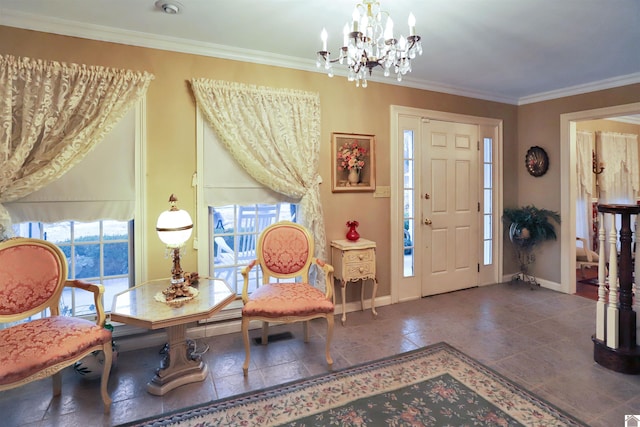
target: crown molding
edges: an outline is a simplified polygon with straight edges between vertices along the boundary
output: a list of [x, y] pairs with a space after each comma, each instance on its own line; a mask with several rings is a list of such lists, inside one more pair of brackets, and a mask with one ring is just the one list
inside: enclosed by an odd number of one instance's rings
[[634, 73], [585, 84], [568, 87], [552, 91], [536, 94], [529, 96], [523, 97], [519, 99], [518, 105], [522, 105], [581, 94], [619, 87], [633, 84], [640, 83], [640, 72]]
[[[89, 24], [49, 17], [45, 17], [24, 13], [9, 10], [0, 15], [0, 25], [4, 25], [19, 28], [81, 38], [191, 54], [294, 69], [325, 74], [324, 70], [316, 69], [315, 60], [303, 60], [292, 57], [239, 48], [232, 48], [228, 46], [166, 36], [159, 36], [146, 33]], [[402, 83], [392, 78], [386, 78], [381, 75], [374, 75], [368, 81], [445, 93], [479, 99], [511, 104], [516, 104], [518, 100], [514, 98], [477, 91], [469, 88], [456, 87], [443, 84], [410, 78], [403, 78]], [[335, 76], [346, 77], [348, 72], [336, 68]]]
[[[50, 17], [46, 17], [4, 9], [0, 15], [0, 25], [81, 38], [155, 49], [184, 53], [287, 68], [324, 74], [324, 70], [319, 70], [315, 65], [315, 60], [310, 60], [246, 49], [173, 37], [153, 35], [148, 33], [119, 29]], [[501, 94], [484, 92], [469, 88], [416, 79], [411, 77], [404, 77], [401, 83], [392, 78], [386, 78], [381, 75], [373, 75], [368, 81], [386, 84], [395, 85], [514, 105], [521, 105], [626, 85], [640, 82], [640, 72], [628, 75], [518, 98], [505, 96]], [[335, 76], [347, 76], [346, 71], [335, 70]]]

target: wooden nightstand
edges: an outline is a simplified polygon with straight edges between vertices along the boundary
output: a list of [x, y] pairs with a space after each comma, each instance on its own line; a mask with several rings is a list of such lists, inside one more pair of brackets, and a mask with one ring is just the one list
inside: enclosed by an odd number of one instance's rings
[[[341, 285], [342, 307], [342, 324], [344, 325], [346, 321], [345, 299], [347, 283], [361, 281], [361, 309], [364, 310], [364, 287], [365, 280], [370, 279], [373, 281], [373, 288], [371, 302], [371, 309], [374, 316], [378, 316], [375, 307], [375, 298], [378, 284], [376, 276], [376, 253], [375, 255], [376, 242], [361, 238], [357, 241], [343, 240], [335, 240], [331, 242], [332, 252], [332, 264], [334, 268], [334, 279], [339, 280]], [[334, 304], [335, 302], [335, 291], [334, 293]]]

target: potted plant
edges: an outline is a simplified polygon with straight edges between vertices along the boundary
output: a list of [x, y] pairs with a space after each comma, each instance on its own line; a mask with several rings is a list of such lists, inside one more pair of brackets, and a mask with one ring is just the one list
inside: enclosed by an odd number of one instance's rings
[[519, 264], [520, 272], [513, 276], [512, 281], [517, 279], [522, 281], [529, 282], [532, 287], [539, 284], [534, 276], [529, 273], [529, 266], [535, 262], [534, 250], [539, 243], [549, 240], [555, 240], [557, 237], [553, 222], [560, 224], [560, 215], [555, 211], [538, 208], [532, 205], [528, 205], [520, 208], [505, 208], [502, 217], [503, 221], [508, 228], [510, 240], [512, 241], [515, 250], [514, 254]]
[[557, 237], [553, 222], [560, 224], [560, 216], [558, 212], [542, 208], [538, 208], [532, 205], [528, 205], [520, 208], [505, 208], [502, 219], [509, 230], [509, 236], [512, 242], [520, 247], [532, 249], [536, 245], [541, 242], [549, 240], [555, 240]]

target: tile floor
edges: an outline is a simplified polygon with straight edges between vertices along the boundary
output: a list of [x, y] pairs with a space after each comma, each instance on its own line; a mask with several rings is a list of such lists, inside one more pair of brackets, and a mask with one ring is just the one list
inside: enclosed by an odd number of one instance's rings
[[[640, 414], [640, 377], [611, 372], [593, 362], [591, 336], [594, 331], [595, 302], [581, 296], [561, 294], [542, 288], [531, 290], [528, 286], [516, 283], [486, 286], [379, 308], [377, 320], [372, 319], [370, 311], [348, 313], [346, 326], [341, 325], [337, 315], [332, 348], [335, 368], [340, 368], [414, 349], [440, 341], [445, 341], [575, 416], [593, 426], [624, 426], [624, 414]], [[271, 332], [292, 331], [295, 339], [273, 342], [266, 347], [254, 344], [249, 376], [245, 380], [241, 368], [244, 358], [243, 344], [239, 332], [197, 341], [199, 350], [209, 347], [202, 357], [209, 363], [210, 374], [204, 382], [182, 386], [160, 398], [146, 393], [145, 385], [161, 358], [158, 348], [122, 352], [110, 379], [109, 390], [114, 400], [110, 415], [103, 415], [97, 381], [85, 380], [73, 372], [64, 372], [62, 396], [51, 398], [51, 383], [48, 379], [0, 393], [0, 426], [105, 426], [123, 423], [224, 397], [289, 381], [326, 371], [323, 347], [324, 323], [313, 321], [311, 343], [303, 344], [301, 324], [273, 327]], [[258, 336], [260, 330], [253, 330], [253, 336]]]

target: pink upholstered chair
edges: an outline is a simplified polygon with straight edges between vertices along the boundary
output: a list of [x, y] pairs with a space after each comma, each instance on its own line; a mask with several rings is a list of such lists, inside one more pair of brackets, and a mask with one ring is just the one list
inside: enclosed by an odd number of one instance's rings
[[[330, 344], [333, 331], [334, 319], [333, 288], [332, 279], [333, 267], [313, 256], [314, 241], [312, 236], [304, 227], [289, 221], [280, 221], [264, 229], [259, 238], [256, 249], [257, 258], [241, 271], [244, 278], [242, 297], [244, 305], [242, 311], [242, 332], [246, 355], [242, 373], [247, 377], [250, 358], [249, 326], [252, 320], [262, 321], [262, 344], [267, 345], [269, 322], [280, 322], [284, 323], [303, 322], [305, 343], [309, 341], [308, 330], [308, 321], [315, 318], [325, 318], [327, 322], [325, 357], [330, 368], [333, 363], [330, 353]], [[258, 265], [262, 269], [263, 284], [249, 296], [248, 291], [250, 270]], [[309, 284], [309, 270], [312, 265], [318, 266], [318, 273], [323, 275], [326, 291], [322, 291]], [[272, 282], [272, 279], [292, 279], [299, 278], [298, 282]]]
[[[100, 388], [105, 412], [109, 412], [111, 400], [107, 391], [107, 384], [112, 362], [112, 333], [104, 328], [105, 316], [102, 304], [103, 286], [84, 282], [67, 280], [67, 264], [65, 256], [58, 247], [44, 240], [21, 238], [13, 238], [0, 243], [0, 323], [23, 321], [0, 330], [0, 391], [17, 387], [53, 375], [53, 396], [61, 395], [61, 370], [97, 350], [102, 350], [105, 356]], [[96, 322], [74, 317], [59, 316], [60, 298], [65, 285], [93, 292], [97, 316]], [[50, 316], [28, 321], [24, 320], [41, 312], [48, 309]]]

